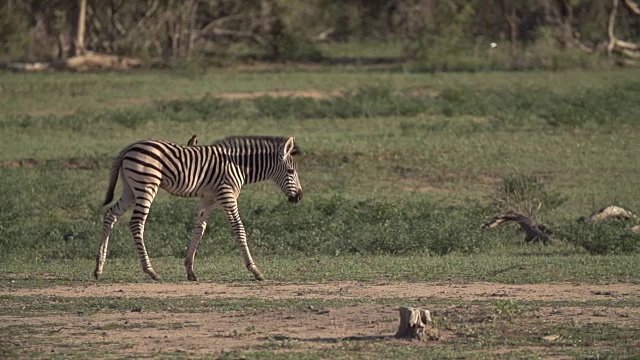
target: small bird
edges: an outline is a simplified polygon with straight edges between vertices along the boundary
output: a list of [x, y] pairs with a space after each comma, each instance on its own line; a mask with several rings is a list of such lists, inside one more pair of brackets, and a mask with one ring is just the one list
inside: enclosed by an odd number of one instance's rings
[[189, 140], [187, 144], [189, 146], [196, 146], [198, 140], [197, 135], [193, 135]]

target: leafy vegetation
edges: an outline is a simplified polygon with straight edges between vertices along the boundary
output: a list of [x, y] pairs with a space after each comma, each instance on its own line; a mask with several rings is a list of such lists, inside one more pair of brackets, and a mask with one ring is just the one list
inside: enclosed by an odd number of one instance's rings
[[540, 178], [535, 176], [524, 176], [516, 174], [503, 178], [494, 193], [488, 195], [491, 205], [499, 212], [504, 213], [511, 210], [522, 214], [534, 220], [539, 218], [539, 214], [555, 210], [566, 200], [560, 193], [548, 190]]
[[[282, 0], [238, 1], [231, 3], [215, 0], [158, 3], [150, 0], [113, 4], [85, 1], [81, 4], [58, 1], [11, 0], [0, 7], [0, 61], [24, 60], [39, 61], [82, 55], [88, 50], [92, 52], [139, 57], [147, 67], [162, 65], [171, 67], [176, 73], [189, 78], [198, 77], [208, 65], [226, 65], [240, 62], [267, 61], [396, 64], [412, 60], [410, 67], [420, 71], [553, 70], [612, 67], [617, 62], [634, 63], [639, 19], [637, 6], [632, 0], [612, 3], [592, 0], [561, 1], [557, 0], [536, 0], [506, 3], [501, 0], [472, 1], [452, 0], [445, 3], [416, 4], [406, 0], [371, 2], [320, 1], [303, 4]], [[609, 38], [608, 27], [617, 35], [618, 41]], [[346, 52], [344, 44], [354, 44]], [[376, 44], [373, 52], [370, 44]]]
[[[626, 358], [638, 353], [637, 299], [632, 292], [640, 281], [640, 235], [629, 231], [634, 222], [613, 220], [598, 223], [582, 220], [593, 210], [612, 203], [640, 211], [637, 193], [639, 138], [638, 71], [560, 71], [564, 68], [609, 66], [609, 62], [557, 43], [557, 33], [519, 33], [528, 46], [486, 48], [485, 38], [470, 42], [463, 31], [495, 16], [469, 12], [481, 2], [460, 2], [460, 9], [436, 8], [458, 14], [450, 24], [432, 22], [439, 30], [410, 50], [391, 38], [380, 50], [377, 43], [310, 43], [287, 32], [302, 27], [288, 21], [271, 48], [259, 52], [240, 41], [228, 46], [246, 58], [273, 56], [301, 60], [318, 60], [317, 48], [333, 57], [397, 57], [412, 50], [416, 63], [395, 62], [363, 68], [347, 59], [337, 67], [272, 64], [266, 71], [206, 68], [214, 55], [195, 52], [189, 60], [179, 57], [169, 60], [173, 71], [147, 70], [135, 73], [92, 73], [2, 74], [0, 89], [0, 275], [0, 316], [6, 323], [0, 329], [0, 357], [206, 357], [181, 346], [149, 348], [148, 344], [181, 344], [181, 336], [202, 336], [198, 348], [216, 336], [249, 345], [208, 356], [223, 358], [515, 358]], [[212, 214], [195, 263], [201, 284], [186, 283], [183, 257], [192, 229], [197, 201], [160, 194], [153, 205], [145, 233], [149, 256], [166, 283], [159, 287], [192, 286], [194, 294], [129, 294], [118, 287], [159, 289], [142, 271], [131, 242], [126, 214], [115, 227], [102, 282], [96, 284], [92, 277], [104, 209], [101, 205], [113, 156], [124, 146], [136, 140], [153, 137], [184, 143], [196, 132], [204, 145], [229, 134], [295, 135], [304, 153], [299, 166], [306, 199], [296, 206], [289, 205], [273, 184], [254, 184], [242, 190], [240, 210], [254, 257], [269, 282], [256, 284], [244, 268], [228, 225], [219, 211]], [[341, 310], [362, 307], [365, 314], [383, 314], [401, 304], [432, 308], [435, 325], [446, 338], [426, 345], [367, 336], [307, 338], [261, 329], [265, 322], [247, 323], [248, 316], [266, 314], [268, 319], [307, 315], [299, 324], [314, 326], [318, 316], [339, 316]], [[450, 296], [370, 297], [336, 288], [285, 298], [255, 296], [251, 290], [336, 282], [371, 286], [395, 284], [451, 286]], [[590, 291], [587, 299], [528, 300], [497, 291], [461, 299], [456, 287], [487, 281], [507, 289], [525, 284], [582, 283], [593, 289], [612, 284], [625, 291]], [[480, 225], [497, 213], [513, 209], [543, 221], [564, 243], [551, 245], [525, 243], [513, 223], [482, 231]], [[13, 43], [5, 57], [21, 58], [28, 43], [24, 18], [0, 18], [0, 46]], [[360, 314], [356, 330], [366, 334], [372, 326], [392, 326], [396, 319], [386, 314], [372, 322]], [[203, 329], [217, 315], [242, 324], [214, 334]], [[206, 291], [218, 283], [242, 292], [242, 298]], [[546, 68], [554, 72], [481, 72], [486, 70]], [[352, 4], [332, 4], [346, 11], [330, 11], [354, 15]], [[536, 18], [538, 1], [522, 6]], [[34, 17], [54, 4], [34, 4]], [[113, 16], [125, 28], [134, 17]], [[144, 8], [145, 1], [123, 3], [123, 7]], [[242, 11], [231, 26], [246, 26]], [[358, 25], [368, 29], [388, 25], [382, 22]], [[145, 329], [159, 332], [158, 337], [140, 336]], [[578, 1], [569, 5], [581, 9], [592, 2]], [[9, 41], [3, 22], [12, 22]], [[440, 74], [439, 70], [464, 70], [469, 72]], [[598, 28], [584, 37], [597, 40]], [[580, 11], [580, 31], [587, 34]], [[62, 288], [71, 289], [69, 295], [54, 292]], [[619, 30], [634, 24], [622, 21]]]
[[[519, 210], [531, 215], [544, 215], [544, 221], [580, 253], [607, 254], [637, 253], [637, 237], [625, 223], [584, 224], [575, 221], [600, 206], [621, 201], [633, 210], [640, 207], [635, 195], [636, 162], [628, 154], [637, 152], [637, 112], [635, 71], [587, 74], [522, 74], [510, 76], [505, 74], [428, 76], [393, 73], [363, 76], [349, 72], [264, 74], [265, 81], [292, 79], [283, 89], [299, 88], [308, 80], [329, 92], [338, 90], [341, 94], [318, 99], [264, 96], [235, 101], [211, 95], [150, 100], [140, 105], [115, 106], [110, 110], [30, 114], [26, 111], [48, 93], [64, 92], [81, 83], [89, 97], [116, 96], [89, 84], [97, 75], [50, 75], [62, 80], [14, 75], [8, 77], [7, 103], [22, 104], [24, 111], [0, 115], [3, 131], [0, 191], [5, 202], [0, 211], [0, 247], [5, 258], [34, 254], [43, 259], [93, 258], [103, 210], [98, 207], [105, 188], [106, 174], [115, 153], [126, 144], [140, 138], [159, 137], [184, 143], [194, 131], [210, 141], [232, 133], [296, 134], [306, 155], [301, 162], [301, 174], [307, 197], [298, 207], [287, 206], [269, 184], [248, 187], [243, 193], [240, 208], [252, 247], [260, 254], [296, 256], [447, 254], [473, 254], [499, 252], [504, 245], [521, 241], [509, 226], [484, 232], [478, 226], [498, 211]], [[188, 242], [195, 209], [194, 201], [160, 195], [153, 206], [146, 233], [152, 257], [181, 257]], [[220, 214], [213, 214], [206, 238], [222, 246], [203, 247], [200, 256], [234, 253], [227, 224]], [[116, 227], [110, 257], [131, 256], [126, 216]], [[238, 73], [234, 90], [265, 86], [253, 75]], [[118, 91], [134, 86], [131, 78], [104, 74], [108, 84]], [[155, 79], [141, 73], [138, 91], [156, 86]], [[170, 79], [184, 95], [191, 94], [180, 77]], [[341, 77], [348, 78], [349, 90], [330, 83]], [[203, 93], [207, 84], [193, 80]], [[553, 80], [552, 91], [544, 86]], [[215, 79], [226, 81], [228, 74]]]
[[588, 253], [596, 255], [611, 254], [623, 254], [638, 253], [640, 250], [640, 236], [636, 233], [629, 232], [629, 226], [622, 221], [613, 220], [597, 223], [579, 222], [567, 224], [561, 228], [560, 234], [566, 239], [572, 243], [585, 249]]
[[471, 87], [448, 87], [436, 96], [397, 92], [386, 86], [364, 86], [327, 99], [261, 96], [252, 100], [229, 100], [208, 96], [197, 99], [156, 100], [153, 106], [109, 110], [101, 112], [81, 112], [65, 115], [6, 115], [0, 122], [4, 128], [14, 126], [22, 128], [63, 129], [79, 130], [83, 127], [93, 126], [97, 123], [117, 124], [132, 128], [141, 126], [151, 121], [195, 122], [213, 119], [223, 121], [242, 117], [257, 120], [266, 118], [281, 119], [350, 119], [397, 116], [401, 117], [421, 115], [452, 117], [470, 116], [490, 118], [494, 126], [521, 126], [525, 123], [546, 124], [551, 126], [590, 127], [598, 125], [609, 125], [636, 124], [637, 120], [634, 115], [640, 110], [640, 105], [635, 101], [635, 95], [640, 89], [636, 81], [629, 81], [615, 84], [590, 88], [581, 91], [556, 93], [547, 89], [516, 86], [504, 89], [496, 88], [481, 90]]

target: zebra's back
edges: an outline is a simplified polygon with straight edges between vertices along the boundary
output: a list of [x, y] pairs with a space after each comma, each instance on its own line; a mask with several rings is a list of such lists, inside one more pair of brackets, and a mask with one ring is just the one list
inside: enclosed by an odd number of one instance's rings
[[224, 156], [217, 152], [215, 148], [210, 146], [186, 146], [169, 142], [154, 140], [144, 140], [135, 143], [126, 148], [121, 155], [123, 174], [140, 185], [157, 185], [174, 195], [186, 197], [202, 196], [207, 189], [221, 180], [215, 176], [221, 172], [215, 169], [224, 166]]

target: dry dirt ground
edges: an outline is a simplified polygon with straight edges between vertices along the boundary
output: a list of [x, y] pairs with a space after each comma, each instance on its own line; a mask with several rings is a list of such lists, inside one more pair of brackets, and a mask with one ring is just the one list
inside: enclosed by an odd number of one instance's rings
[[[193, 94], [189, 96], [167, 96], [145, 97], [132, 97], [116, 99], [112, 99], [103, 105], [96, 104], [95, 109], [102, 109], [125, 108], [133, 106], [140, 106], [152, 104], [156, 101], [165, 101], [187, 99], [197, 99], [205, 97], [214, 97], [229, 100], [246, 100], [266, 96], [277, 98], [299, 98], [326, 99], [343, 96], [343, 92], [337, 90], [329, 91], [325, 91], [314, 89], [302, 89], [300, 90], [280, 90], [260, 91], [238, 92], [227, 92], [211, 93]], [[44, 110], [37, 110], [27, 111], [25, 113], [33, 116], [56, 115], [62, 116], [74, 113], [74, 110], [65, 110], [48, 109]], [[416, 96], [423, 93], [417, 90], [410, 93]], [[431, 91], [427, 94], [437, 94], [437, 92]]]
[[[215, 307], [206, 312], [156, 312], [141, 310], [124, 311], [102, 310], [92, 314], [39, 313], [22, 316], [0, 316], [0, 335], [13, 326], [27, 326], [34, 330], [27, 336], [15, 336], [8, 341], [17, 354], [35, 353], [64, 355], [90, 345], [90, 352], [109, 357], [145, 357], [161, 354], [177, 354], [181, 356], [219, 356], [227, 352], [243, 350], [297, 351], [330, 347], [344, 340], [386, 341], [397, 345], [401, 340], [392, 339], [398, 323], [397, 306], [375, 304], [375, 299], [406, 298], [433, 312], [435, 316], [446, 316], [458, 311], [465, 311], [469, 317], [487, 317], [486, 313], [474, 313], [474, 305], [465, 306], [447, 305], [430, 306], [430, 301], [450, 300], [452, 304], [477, 300], [539, 300], [544, 301], [639, 300], [640, 284], [552, 284], [510, 285], [494, 283], [448, 284], [422, 283], [363, 283], [349, 281], [309, 284], [295, 284], [274, 282], [233, 284], [199, 283], [94, 283], [78, 286], [56, 286], [49, 288], [26, 289], [0, 288], [0, 295], [37, 297], [43, 300], [50, 296], [76, 299], [109, 297], [158, 299], [197, 298], [205, 305], [207, 300], [249, 298], [268, 299], [275, 302], [282, 299], [313, 299], [334, 300], [371, 299], [364, 305], [316, 308], [312, 306], [294, 309], [281, 308], [239, 311], [216, 311]], [[579, 307], [539, 307], [533, 315], [548, 322], [613, 322], [623, 326], [640, 326], [640, 308]], [[443, 332], [441, 341], [446, 342], [457, 336], [452, 332]], [[406, 346], [429, 346], [412, 343]]]

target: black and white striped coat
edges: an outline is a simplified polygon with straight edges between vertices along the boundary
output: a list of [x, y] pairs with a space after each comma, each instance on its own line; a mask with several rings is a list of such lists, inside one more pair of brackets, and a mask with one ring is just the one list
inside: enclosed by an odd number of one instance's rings
[[103, 226], [103, 234], [94, 274], [97, 279], [102, 275], [110, 233], [118, 218], [133, 206], [133, 213], [129, 225], [141, 263], [143, 271], [156, 280], [161, 278], [151, 265], [144, 242], [144, 227], [151, 205], [160, 187], [175, 196], [201, 198], [194, 223], [193, 236], [186, 255], [185, 264], [188, 280], [197, 281], [193, 268], [195, 254], [206, 227], [206, 221], [213, 208], [218, 207], [222, 209], [233, 231], [236, 243], [240, 247], [246, 268], [259, 280], [265, 279], [253, 261], [247, 244], [246, 233], [238, 212], [237, 200], [243, 185], [271, 179], [277, 183], [290, 202], [297, 203], [303, 196], [294, 156], [300, 152], [293, 138], [256, 136], [236, 136], [223, 139], [208, 146], [187, 146], [156, 140], [143, 140], [130, 145], [123, 150], [116, 159], [112, 168], [104, 206], [113, 200], [115, 187], [118, 177], [122, 179], [122, 194], [119, 200], [105, 212]]

